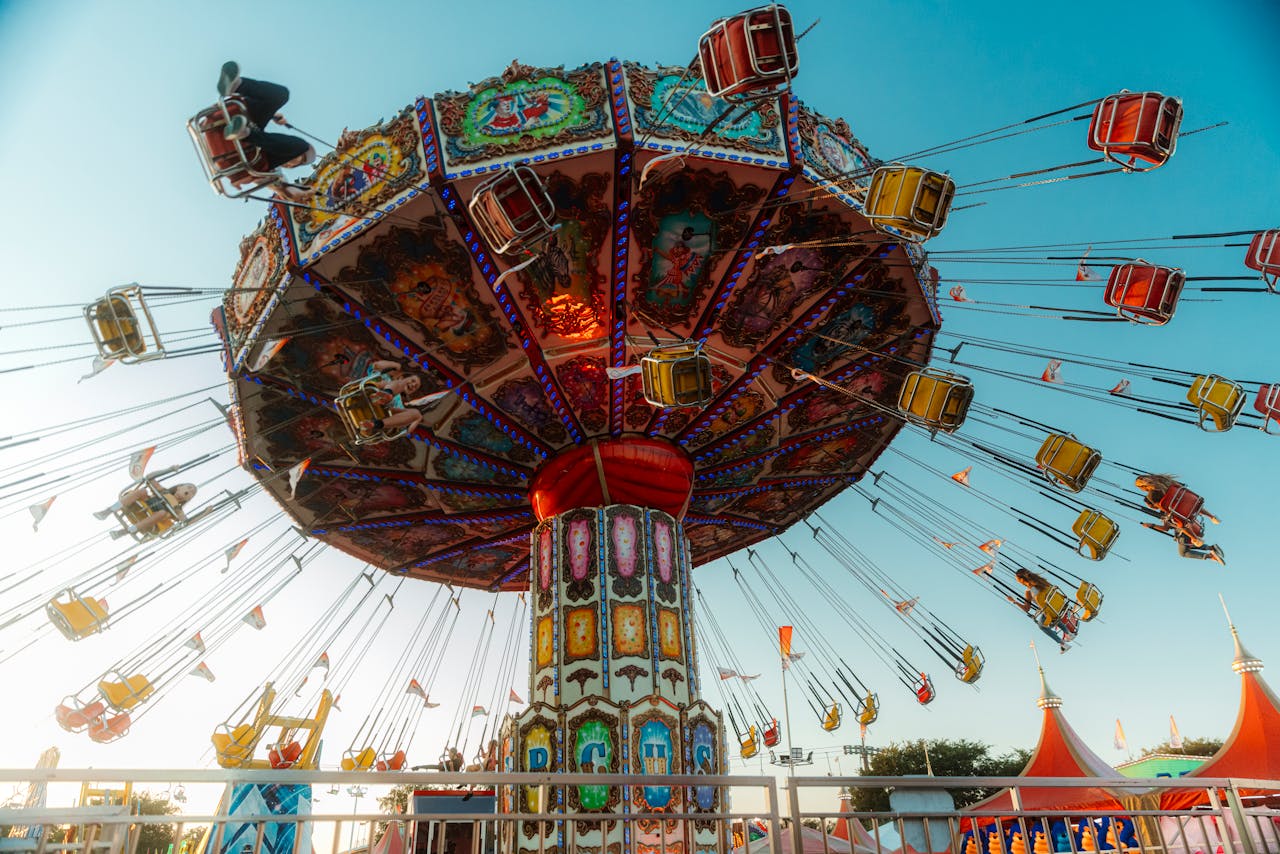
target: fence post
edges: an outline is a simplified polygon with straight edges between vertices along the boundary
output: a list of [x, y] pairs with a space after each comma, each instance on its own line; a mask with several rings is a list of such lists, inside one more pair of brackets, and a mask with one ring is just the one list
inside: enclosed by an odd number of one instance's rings
[[794, 778], [788, 778], [787, 783], [790, 817], [792, 824], [791, 832], [792, 854], [803, 854], [804, 850], [803, 829], [801, 823], [801, 814], [799, 800], [799, 787], [795, 783]]
[[[779, 816], [777, 787], [776, 778], [770, 778], [764, 791], [769, 821], [769, 842], [771, 854], [782, 854], [780, 839], [782, 829]], [[744, 839], [750, 836], [744, 820]]]
[[1240, 841], [1243, 854], [1257, 854], [1249, 830], [1249, 826], [1244, 813], [1239, 792], [1235, 782], [1231, 780], [1224, 792], [1234, 826], [1238, 837]]

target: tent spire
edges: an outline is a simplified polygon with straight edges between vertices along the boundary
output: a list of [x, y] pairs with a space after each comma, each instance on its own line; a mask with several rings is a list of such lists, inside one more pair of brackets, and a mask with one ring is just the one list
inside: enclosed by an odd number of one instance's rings
[[1037, 665], [1041, 686], [1041, 692], [1036, 704], [1042, 710], [1061, 707], [1063, 702], [1048, 686], [1044, 670], [1041, 664], [1033, 640], [1030, 644]]
[[1247, 672], [1260, 672], [1264, 666], [1262, 660], [1255, 657], [1245, 649], [1241, 641], [1237, 630], [1231, 618], [1221, 594], [1218, 595], [1227, 619], [1229, 628], [1233, 638], [1235, 649], [1235, 656], [1232, 663], [1232, 671], [1242, 675]]

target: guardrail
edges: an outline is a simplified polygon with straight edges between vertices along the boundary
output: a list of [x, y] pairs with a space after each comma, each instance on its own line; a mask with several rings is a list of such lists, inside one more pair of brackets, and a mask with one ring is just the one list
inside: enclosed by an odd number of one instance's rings
[[[751, 819], [764, 822], [768, 838], [749, 846], [753, 854], [895, 854], [1280, 854], [1280, 810], [1280, 798], [1253, 793], [1280, 792], [1280, 781], [1228, 779], [840, 777], [796, 777], [785, 780], [786, 801], [779, 798], [779, 780], [770, 776], [365, 772], [90, 769], [0, 769], [0, 782], [60, 785], [104, 782], [225, 788], [244, 785], [312, 786], [317, 800], [329, 797], [318, 787], [404, 785], [496, 790], [499, 799], [528, 786], [550, 810], [522, 813], [413, 812], [401, 815], [335, 810], [303, 814], [220, 814], [216, 808], [165, 815], [141, 815], [119, 807], [37, 807], [0, 809], [0, 825], [30, 829], [25, 837], [0, 839], [0, 850], [24, 854], [81, 851], [91, 854], [137, 854], [142, 827], [172, 825], [173, 852], [179, 854], [185, 829], [198, 825], [209, 827], [205, 854], [290, 854], [272, 841], [281, 828], [292, 828], [292, 854], [311, 854], [301, 846], [322, 825], [333, 824], [331, 854], [339, 854], [343, 827], [367, 826], [371, 841], [377, 826], [389, 822], [406, 828], [406, 850], [444, 853], [449, 828], [466, 824], [471, 854], [520, 852], [601, 854], [601, 831], [623, 835], [622, 854], [728, 854], [735, 830]], [[572, 786], [617, 786], [621, 794], [616, 811], [570, 812], [562, 795]], [[684, 789], [684, 811], [623, 812], [637, 786]], [[840, 790], [891, 789], [900, 807], [888, 811], [850, 812], [838, 799]], [[695, 788], [717, 789], [726, 805], [735, 793], [750, 792], [761, 807], [748, 811], [699, 812], [693, 809]], [[964, 811], [950, 806], [950, 792], [979, 788], [1008, 789], [1007, 800]], [[1158, 791], [1188, 790], [1202, 794], [1196, 807], [1159, 810]], [[1112, 800], [1110, 807], [1027, 807], [1036, 804], [1097, 802], [1099, 793]], [[716, 831], [714, 848], [693, 844], [699, 827], [705, 841], [709, 825]], [[51, 829], [70, 825], [73, 831], [58, 840]]]

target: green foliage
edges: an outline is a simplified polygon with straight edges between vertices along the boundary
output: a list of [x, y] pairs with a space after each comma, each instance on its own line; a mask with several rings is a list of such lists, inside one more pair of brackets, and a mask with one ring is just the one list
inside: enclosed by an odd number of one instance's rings
[[[137, 854], [164, 854], [172, 843], [175, 830], [174, 824], [149, 824], [140, 826]], [[137, 812], [142, 815], [169, 815], [179, 812], [179, 808], [170, 802], [167, 796], [156, 796], [147, 791], [136, 795]]]
[[1189, 738], [1183, 740], [1183, 748], [1175, 748], [1167, 741], [1154, 746], [1142, 749], [1141, 755], [1145, 756], [1158, 753], [1167, 754], [1178, 754], [1190, 756], [1211, 756], [1217, 752], [1224, 743], [1222, 739], [1212, 738]]
[[[871, 757], [868, 774], [872, 776], [897, 776], [926, 774], [931, 765], [934, 776], [942, 777], [989, 776], [1017, 776], [1030, 758], [1030, 751], [1019, 749], [1000, 755], [992, 755], [990, 745], [968, 740], [932, 739], [890, 744]], [[889, 795], [883, 788], [853, 788], [849, 809], [860, 812], [889, 811]], [[958, 808], [974, 803], [994, 793], [994, 788], [950, 789]], [[928, 753], [928, 765], [926, 761], [926, 744]]]

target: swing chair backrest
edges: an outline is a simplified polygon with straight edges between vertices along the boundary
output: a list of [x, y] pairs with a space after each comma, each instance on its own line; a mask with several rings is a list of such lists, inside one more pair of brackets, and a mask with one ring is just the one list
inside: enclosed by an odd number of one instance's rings
[[91, 722], [87, 730], [90, 739], [98, 743], [109, 743], [127, 735], [131, 724], [131, 716], [126, 712], [110, 717], [98, 717]]
[[1261, 384], [1253, 402], [1253, 408], [1263, 416], [1263, 424], [1262, 428], [1264, 432], [1270, 433], [1270, 424], [1273, 420], [1280, 424], [1280, 383]]
[[778, 745], [780, 741], [780, 728], [777, 720], [773, 719], [768, 727], [763, 730], [762, 737], [764, 746], [769, 747], [773, 747]]
[[55, 720], [61, 728], [70, 732], [80, 732], [86, 729], [94, 720], [102, 717], [106, 711], [106, 704], [99, 700], [95, 700], [89, 703], [85, 703], [75, 696], [65, 698], [55, 709]]
[[1103, 599], [1103, 595], [1100, 589], [1095, 585], [1083, 580], [1076, 591], [1076, 600], [1081, 610], [1080, 619], [1086, 622], [1091, 621], [1099, 612]]
[[744, 759], [749, 759], [757, 755], [759, 751], [759, 746], [756, 740], [756, 728], [750, 725], [747, 737], [740, 740], [740, 757]]
[[1036, 455], [1036, 462], [1044, 471], [1049, 480], [1072, 492], [1078, 492], [1082, 490], [1101, 460], [1101, 455], [1095, 450], [1078, 441], [1073, 435], [1049, 434]]
[[972, 645], [967, 645], [956, 668], [956, 676], [964, 683], [971, 684], [977, 681], [981, 674], [984, 664], [984, 659], [980, 650]]
[[899, 395], [898, 410], [910, 421], [933, 430], [953, 432], [961, 426], [965, 418], [974, 394], [973, 386], [967, 378], [941, 370], [928, 368], [908, 374]]
[[[148, 477], [128, 487], [120, 493], [122, 507], [114, 515], [122, 526], [127, 529], [149, 518], [153, 513], [162, 512], [167, 514], [158, 520], [149, 530], [130, 532], [130, 536], [137, 542], [144, 542], [167, 537], [186, 525], [178, 514], [180, 508], [161, 485], [154, 478]], [[143, 500], [124, 503], [122, 498], [139, 487], [145, 488], [149, 497]]]
[[1111, 270], [1104, 293], [1104, 302], [1109, 306], [1116, 308], [1119, 315], [1135, 323], [1150, 325], [1163, 325], [1173, 318], [1185, 281], [1185, 273], [1177, 268], [1155, 265], [1139, 260], [1135, 262], [1117, 265]]
[[1269, 288], [1274, 291], [1280, 276], [1280, 229], [1273, 229], [1260, 232], [1253, 237], [1247, 252], [1245, 262], [1246, 267], [1259, 272]]
[[279, 743], [271, 746], [268, 751], [268, 765], [274, 769], [283, 769], [292, 768], [297, 762], [303, 751], [302, 744], [295, 739], [290, 739], [286, 741], [282, 739]]
[[917, 701], [920, 705], [926, 705], [933, 701], [935, 697], [935, 690], [930, 678], [922, 673], [914, 688]]
[[[107, 674], [98, 683], [97, 688], [102, 699], [112, 708], [121, 712], [126, 712], [146, 701], [154, 692], [154, 686], [144, 674], [134, 674], [126, 677], [113, 671]], [[112, 675], [116, 676], [115, 680], [109, 679]]]
[[1048, 628], [1058, 624], [1062, 619], [1067, 610], [1069, 602], [1064, 592], [1057, 585], [1051, 585], [1034, 593], [1034, 600], [1037, 606], [1037, 612], [1034, 616], [1037, 623], [1042, 626]]
[[[1129, 171], [1148, 171], [1164, 164], [1173, 155], [1176, 148], [1183, 111], [1181, 100], [1154, 92], [1138, 93], [1123, 91], [1102, 99], [1095, 108], [1089, 127], [1088, 144], [1090, 149], [1101, 152], [1106, 159], [1125, 167]], [[1133, 165], [1133, 159], [1152, 164], [1144, 168]]]
[[391, 414], [387, 407], [375, 402], [373, 397], [383, 392], [380, 385], [386, 378], [381, 375], [371, 375], [348, 383], [342, 386], [335, 403], [339, 417], [352, 441], [357, 445], [364, 445], [392, 441], [404, 437], [408, 432], [406, 428], [378, 429], [365, 433], [358, 428], [362, 421], [375, 421], [386, 418]]
[[239, 198], [280, 181], [281, 177], [277, 171], [268, 168], [266, 157], [260, 149], [241, 140], [225, 138], [225, 129], [233, 116], [243, 116], [247, 119], [247, 109], [241, 98], [230, 96], [199, 112], [187, 121], [187, 129], [207, 179], [215, 192], [227, 198]]
[[211, 738], [218, 764], [225, 768], [236, 768], [247, 764], [252, 758], [253, 753], [261, 734], [260, 730], [250, 723], [242, 723], [233, 727], [229, 724], [222, 724], [216, 729]]
[[1204, 499], [1184, 486], [1178, 485], [1165, 491], [1157, 503], [1160, 511], [1177, 527], [1198, 540], [1203, 536], [1203, 526], [1199, 518], [1203, 513]]
[[477, 186], [469, 203], [468, 208], [474, 222], [493, 251], [503, 255], [525, 250], [550, 235], [554, 229], [555, 211], [554, 203], [538, 175], [529, 166], [519, 165], [510, 169], [502, 170]]
[[840, 707], [838, 703], [832, 703], [823, 719], [822, 726], [824, 730], [829, 732], [838, 729], [842, 721], [842, 717]]
[[100, 357], [105, 360], [117, 360], [128, 365], [165, 357], [165, 353], [156, 324], [145, 301], [141, 288], [135, 284], [113, 288], [102, 298], [84, 307], [83, 313]]
[[742, 101], [771, 96], [785, 90], [798, 71], [798, 56], [791, 14], [781, 4], [770, 4], [715, 21], [699, 40], [698, 53], [708, 94], [732, 101]]
[[1072, 531], [1078, 538], [1077, 552], [1088, 559], [1101, 561], [1106, 556], [1119, 535], [1119, 526], [1115, 521], [1096, 510], [1085, 508], [1079, 515], [1072, 526]]
[[72, 589], [67, 589], [67, 602], [59, 602], [56, 597], [46, 604], [46, 613], [50, 621], [64, 637], [74, 641], [102, 631], [107, 627], [109, 611], [105, 600], [92, 597], [82, 597]]
[[665, 408], [703, 406], [710, 402], [712, 397], [712, 377], [710, 360], [701, 350], [700, 343], [693, 341], [687, 341], [676, 344], [655, 347], [641, 359], [643, 395], [651, 405]]
[[377, 758], [376, 750], [371, 746], [360, 750], [350, 749], [345, 752], [341, 762], [341, 770], [348, 771], [356, 770], [363, 771], [372, 768]]
[[864, 214], [876, 229], [917, 242], [924, 241], [938, 234], [944, 228], [956, 188], [954, 180], [944, 174], [901, 164], [893, 164], [878, 167], [872, 175], [866, 197]]
[[864, 726], [868, 726], [877, 720], [879, 711], [878, 702], [878, 695], [870, 692], [860, 703], [857, 712], [857, 718], [860, 725]]
[[[1195, 379], [1187, 394], [1187, 400], [1198, 408], [1198, 427], [1209, 432], [1225, 432], [1233, 427], [1244, 405], [1246, 397], [1243, 387], [1236, 383], [1216, 375], [1201, 375]], [[1212, 429], [1205, 425], [1209, 420], [1213, 423]]]

